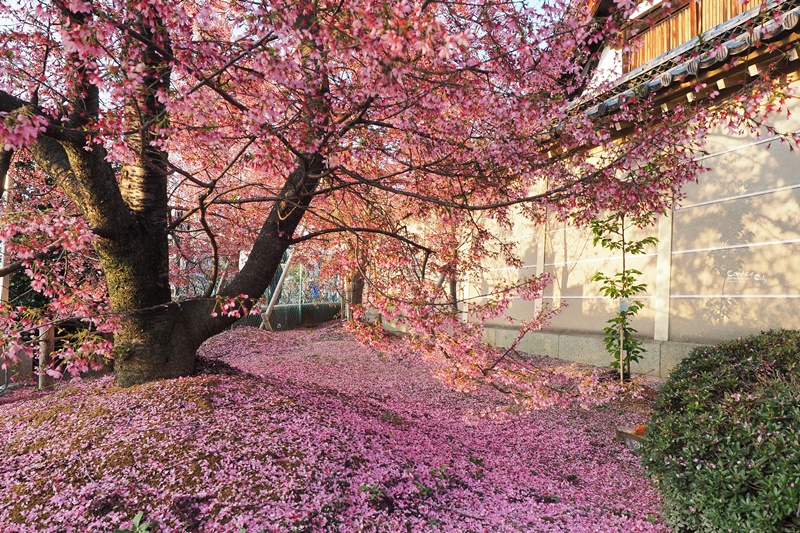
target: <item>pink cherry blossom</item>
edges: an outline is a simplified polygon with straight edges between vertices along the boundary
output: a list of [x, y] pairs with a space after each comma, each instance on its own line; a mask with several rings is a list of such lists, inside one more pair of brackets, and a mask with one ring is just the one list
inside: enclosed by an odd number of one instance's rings
[[[485, 386], [468, 395], [443, 388], [415, 358], [391, 359], [361, 345], [335, 324], [308, 331], [270, 333], [243, 327], [213, 338], [201, 351], [213, 364], [231, 363], [249, 374], [215, 374], [158, 382], [121, 390], [108, 377], [65, 386], [52, 395], [2, 405], [0, 519], [8, 531], [108, 531], [131, 520], [138, 510], [159, 524], [159, 531], [285, 531], [297, 528], [308, 531], [506, 531], [576, 532], [665, 531], [658, 518], [659, 500], [642, 473], [636, 455], [612, 439], [616, 425], [643, 422], [643, 414], [618, 407], [563, 407], [521, 412], [511, 398]], [[556, 367], [556, 363], [542, 359], [539, 364]]]

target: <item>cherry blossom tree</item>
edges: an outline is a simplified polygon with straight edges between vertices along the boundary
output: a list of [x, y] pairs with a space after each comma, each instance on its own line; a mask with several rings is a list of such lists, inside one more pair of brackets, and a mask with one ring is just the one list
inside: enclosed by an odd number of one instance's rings
[[[288, 247], [303, 246], [310, 258], [326, 253], [326, 268], [344, 277], [357, 272], [371, 283], [373, 303], [389, 313], [440, 326], [455, 340], [460, 334], [448, 281], [480, 269], [483, 258], [503, 256], [514, 265], [514, 251], [496, 240], [496, 232], [509, 229], [513, 215], [541, 222], [549, 212], [584, 222], [603, 209], [656, 213], [679, 197], [681, 185], [697, 175], [694, 151], [711, 124], [723, 118], [735, 129], [764, 109], [737, 114], [725, 108], [682, 108], [655, 117], [646, 100], [626, 102], [614, 118], [630, 126], [623, 144], [608, 126], [591, 121], [574, 102], [588, 82], [586, 64], [605, 36], [613, 35], [634, 5], [621, 1], [608, 16], [598, 18], [571, 2], [458, 2], [421, 0], [217, 1], [23, 0], [2, 4], [0, 94], [2, 169], [13, 185], [3, 213], [3, 236], [9, 244], [11, 260], [1, 273], [23, 270], [56, 302], [37, 315], [9, 304], [3, 314], [5, 360], [30, 347], [33, 328], [69, 316], [91, 317], [97, 328], [115, 330], [115, 373], [122, 386], [191, 373], [199, 344], [228, 326], [264, 292]], [[509, 279], [485, 305], [485, 313], [498, 313], [514, 294], [535, 298], [545, 279]], [[47, 208], [29, 209], [18, 187], [33, 188], [48, 195]], [[71, 265], [79, 258], [90, 263], [81, 276]], [[456, 368], [492, 367], [459, 359]], [[236, 261], [241, 250], [250, 252], [241, 270]], [[461, 350], [463, 358], [478, 357], [479, 350]], [[533, 317], [527, 327], [538, 325], [544, 317]]]

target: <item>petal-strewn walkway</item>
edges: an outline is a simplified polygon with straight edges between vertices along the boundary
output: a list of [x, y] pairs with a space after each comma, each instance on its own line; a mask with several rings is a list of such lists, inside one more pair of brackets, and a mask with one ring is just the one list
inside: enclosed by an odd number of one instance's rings
[[507, 397], [487, 390], [469, 396], [446, 390], [414, 360], [389, 360], [355, 342], [338, 326], [274, 334], [243, 327], [211, 339], [202, 350], [206, 358], [221, 360], [254, 375], [206, 375], [119, 390], [109, 378], [72, 386], [50, 396], [1, 406], [0, 523], [10, 531], [108, 531], [129, 521], [138, 510], [161, 525], [158, 531], [300, 531], [613, 532], [664, 531], [658, 520], [658, 499], [644, 478], [636, 456], [612, 440], [614, 426], [639, 422], [638, 415], [613, 408], [561, 409], [517, 413]]

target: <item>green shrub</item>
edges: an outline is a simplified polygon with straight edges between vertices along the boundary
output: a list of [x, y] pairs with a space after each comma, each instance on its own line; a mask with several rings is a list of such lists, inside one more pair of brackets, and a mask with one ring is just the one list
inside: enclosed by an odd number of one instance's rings
[[664, 519], [677, 532], [775, 532], [800, 531], [800, 331], [780, 330], [695, 350], [674, 369], [657, 401], [641, 447], [644, 467], [664, 498]]

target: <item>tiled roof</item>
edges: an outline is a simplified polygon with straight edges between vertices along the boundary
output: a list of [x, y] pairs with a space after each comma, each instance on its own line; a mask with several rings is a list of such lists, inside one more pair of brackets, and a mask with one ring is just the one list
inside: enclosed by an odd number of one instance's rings
[[[719, 25], [705, 33], [629, 72], [622, 77], [602, 96], [588, 96], [575, 101], [570, 105], [570, 109], [583, 112], [592, 120], [607, 116], [619, 108], [625, 101], [633, 98], [640, 99], [667, 89], [684, 81], [686, 76], [695, 76], [714, 67], [718, 68], [732, 61], [734, 57], [744, 55], [755, 50], [759, 43], [773, 41], [790, 35], [800, 23], [800, 0], [773, 1], [751, 9]], [[789, 59], [797, 59], [796, 52]]]

